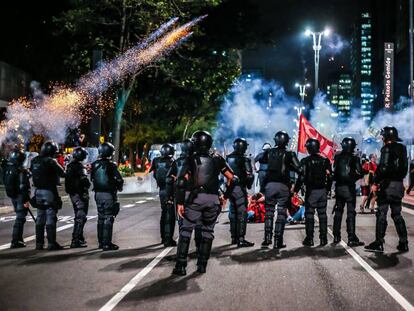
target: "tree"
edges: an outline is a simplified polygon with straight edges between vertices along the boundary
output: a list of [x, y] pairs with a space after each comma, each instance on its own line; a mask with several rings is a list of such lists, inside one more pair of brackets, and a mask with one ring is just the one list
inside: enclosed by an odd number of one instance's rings
[[[72, 40], [70, 51], [66, 57], [66, 64], [79, 74], [85, 73], [90, 67], [90, 54], [92, 50], [98, 48], [103, 50], [107, 58], [112, 58], [125, 50], [135, 43], [141, 40], [152, 31], [173, 16], [179, 16], [185, 19], [200, 13], [204, 8], [218, 4], [219, 0], [208, 0], [193, 4], [183, 1], [153, 0], [93, 0], [85, 1], [79, 0], [73, 2], [73, 7], [54, 20], [61, 26], [61, 34], [66, 33], [70, 35]], [[137, 74], [117, 85], [114, 114], [113, 131], [113, 141], [115, 146], [119, 151], [121, 123], [123, 112], [129, 97], [137, 82]]]

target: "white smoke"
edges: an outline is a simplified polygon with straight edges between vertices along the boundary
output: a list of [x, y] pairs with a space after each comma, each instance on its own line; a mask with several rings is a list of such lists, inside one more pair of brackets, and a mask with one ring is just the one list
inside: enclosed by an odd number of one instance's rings
[[[294, 107], [303, 105], [298, 98], [288, 95], [279, 83], [272, 81], [265, 81], [259, 78], [249, 79], [242, 78], [234, 84], [225, 99], [217, 118], [217, 127], [214, 132], [215, 140], [215, 146], [219, 149], [229, 149], [233, 140], [237, 137], [243, 137], [248, 139], [249, 144], [254, 146], [249, 151], [257, 152], [264, 142], [273, 142], [273, 135], [280, 130], [287, 131], [292, 138], [297, 128], [297, 113]], [[382, 143], [379, 136], [381, 128], [388, 125], [396, 126], [402, 139], [411, 139], [413, 135], [414, 121], [414, 107], [404, 109], [393, 114], [381, 110], [370, 124], [363, 120], [359, 110], [353, 109], [349, 121], [345, 124], [341, 123], [335, 106], [330, 105], [326, 94], [318, 92], [314, 98], [312, 110], [306, 112], [312, 125], [322, 134], [328, 138], [333, 138], [342, 140], [342, 135], [351, 134], [357, 141], [362, 152], [378, 151]], [[410, 99], [402, 98], [395, 106], [407, 105]]]

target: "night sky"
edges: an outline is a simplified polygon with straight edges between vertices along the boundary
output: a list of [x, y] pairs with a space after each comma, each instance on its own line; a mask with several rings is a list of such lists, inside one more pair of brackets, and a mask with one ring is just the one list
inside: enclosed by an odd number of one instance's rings
[[[352, 30], [351, 26], [358, 11], [358, 0], [306, 0], [242, 0], [248, 3], [257, 10], [255, 19], [256, 29], [265, 32], [266, 36], [244, 48], [243, 59], [243, 65], [248, 68], [263, 67], [265, 78], [278, 80], [288, 89], [293, 87], [294, 82], [307, 78], [313, 82], [313, 52], [311, 46], [311, 39], [303, 36], [304, 30], [309, 27], [316, 31], [328, 26], [346, 42], [350, 41]], [[63, 10], [70, 1], [20, 1], [8, 2], [2, 1], [0, 5], [0, 37], [2, 41], [0, 52], [0, 61], [8, 62], [30, 73], [33, 78], [44, 82], [50, 80], [63, 80], [62, 73], [60, 69], [63, 65], [61, 55], [65, 46], [64, 39], [53, 36], [55, 29], [51, 18]], [[320, 68], [320, 80], [322, 85], [327, 82], [328, 76], [342, 68], [349, 69], [349, 48], [345, 48], [340, 55], [335, 55], [335, 61], [327, 61], [333, 54], [323, 47]], [[227, 2], [226, 6], [227, 14], [239, 14], [241, 0]], [[219, 27], [223, 29], [232, 27], [232, 22], [224, 19], [217, 22]], [[213, 13], [209, 18], [213, 19], [217, 17]], [[231, 35], [232, 29], [224, 33]]]
[[346, 46], [337, 55], [327, 46], [327, 41], [322, 41], [322, 48], [320, 60], [320, 85], [323, 86], [334, 73], [344, 70], [350, 70], [350, 43], [352, 32], [352, 24], [358, 15], [358, 4], [364, 1], [350, 0], [338, 0], [322, 1], [316, 0], [308, 1], [304, 0], [276, 1], [268, 0], [264, 1], [258, 1], [260, 9], [260, 24], [271, 31], [271, 43], [264, 43], [250, 49], [245, 49], [243, 63], [246, 68], [264, 68], [264, 74], [267, 79], [273, 79], [282, 83], [288, 92], [294, 92], [294, 81], [301, 82], [306, 78], [312, 83], [314, 79], [314, 53], [312, 49], [312, 38], [303, 36], [304, 31], [308, 27], [314, 31], [320, 31], [327, 27], [331, 29], [333, 33], [330, 40], [341, 38]]

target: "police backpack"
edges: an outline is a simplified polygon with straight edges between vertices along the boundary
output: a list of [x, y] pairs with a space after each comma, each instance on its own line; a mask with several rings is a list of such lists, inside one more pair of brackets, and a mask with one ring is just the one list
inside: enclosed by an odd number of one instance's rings
[[19, 181], [20, 174], [20, 170], [17, 166], [13, 165], [7, 165], [4, 171], [4, 179], [3, 179], [7, 196], [11, 198], [14, 198], [18, 196], [20, 192], [20, 179]]

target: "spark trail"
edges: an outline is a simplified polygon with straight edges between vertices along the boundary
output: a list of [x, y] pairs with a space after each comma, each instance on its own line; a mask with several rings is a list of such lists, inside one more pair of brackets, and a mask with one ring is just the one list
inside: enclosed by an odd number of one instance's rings
[[68, 129], [77, 127], [91, 115], [93, 111], [92, 105], [94, 101], [99, 100], [104, 93], [113, 85], [134, 75], [150, 64], [158, 61], [180, 45], [192, 35], [192, 28], [207, 16], [201, 16], [183, 25], [174, 28], [179, 18], [173, 18], [161, 26], [144, 40], [109, 62], [103, 63], [95, 70], [80, 78], [74, 87], [59, 85], [53, 87], [51, 93], [47, 95], [35, 90], [36, 97], [31, 99], [23, 98], [13, 100], [7, 109], [6, 118], [0, 125], [0, 144], [22, 143], [35, 134], [39, 134], [62, 143], [67, 133]]

